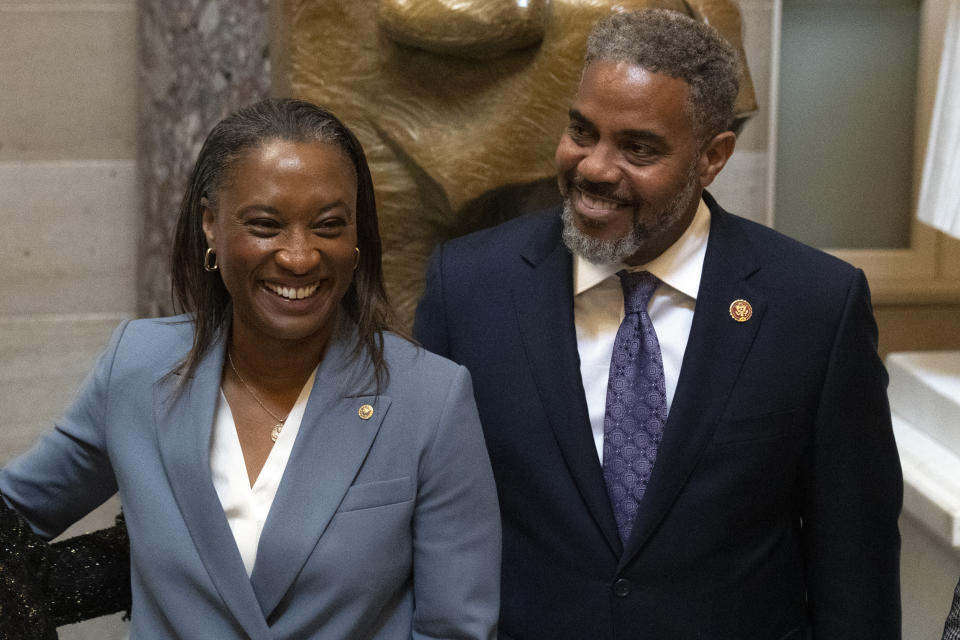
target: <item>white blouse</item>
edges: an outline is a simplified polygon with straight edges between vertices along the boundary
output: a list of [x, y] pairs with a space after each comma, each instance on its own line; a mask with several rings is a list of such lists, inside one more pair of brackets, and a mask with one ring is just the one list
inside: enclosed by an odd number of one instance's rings
[[[219, 395], [212, 432], [210, 462], [213, 483], [239, 550], [248, 576], [252, 574], [262, 530], [273, 502], [299, 430], [316, 374], [315, 369], [304, 386], [265, 462], [253, 486], [251, 487], [233, 415], [222, 390]], [[264, 423], [264, 437], [269, 437], [273, 420]]]

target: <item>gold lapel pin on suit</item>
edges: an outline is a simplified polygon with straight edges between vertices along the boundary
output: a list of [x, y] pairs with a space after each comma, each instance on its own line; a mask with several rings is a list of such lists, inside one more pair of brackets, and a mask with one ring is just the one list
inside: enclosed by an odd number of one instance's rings
[[364, 404], [359, 407], [358, 413], [359, 417], [364, 420], [367, 420], [373, 416], [374, 412], [373, 407], [369, 404]]
[[735, 321], [740, 323], [748, 321], [753, 316], [753, 310], [751, 304], [747, 301], [743, 299], [737, 299], [732, 302], [729, 308], [730, 315]]

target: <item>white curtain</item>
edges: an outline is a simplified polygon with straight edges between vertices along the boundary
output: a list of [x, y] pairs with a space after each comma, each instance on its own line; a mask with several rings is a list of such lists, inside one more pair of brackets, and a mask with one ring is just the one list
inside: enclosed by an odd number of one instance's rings
[[937, 92], [926, 153], [918, 207], [918, 219], [960, 239], [960, 2], [950, 2], [943, 52], [939, 73]]

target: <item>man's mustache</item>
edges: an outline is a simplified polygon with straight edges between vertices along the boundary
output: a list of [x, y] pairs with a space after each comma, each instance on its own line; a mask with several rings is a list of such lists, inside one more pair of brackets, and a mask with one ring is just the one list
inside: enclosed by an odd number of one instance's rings
[[609, 183], [601, 183], [593, 182], [583, 178], [578, 175], [574, 175], [570, 180], [570, 184], [580, 191], [589, 195], [613, 201], [623, 205], [638, 206], [642, 201], [632, 198], [631, 194], [618, 191], [616, 186]]

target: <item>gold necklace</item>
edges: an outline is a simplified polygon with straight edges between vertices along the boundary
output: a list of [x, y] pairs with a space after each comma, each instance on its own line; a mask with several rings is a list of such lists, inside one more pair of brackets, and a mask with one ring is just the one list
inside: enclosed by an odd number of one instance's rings
[[272, 429], [270, 435], [272, 442], [276, 442], [284, 426], [284, 424], [289, 414], [285, 417], [281, 418], [268, 409], [255, 394], [252, 389], [239, 373], [233, 361], [230, 350], [228, 348], [228, 361], [233, 371], [246, 390], [249, 394], [265, 412], [269, 414], [277, 423]]

